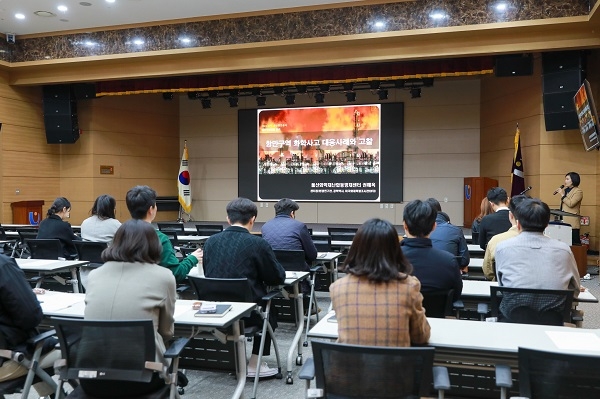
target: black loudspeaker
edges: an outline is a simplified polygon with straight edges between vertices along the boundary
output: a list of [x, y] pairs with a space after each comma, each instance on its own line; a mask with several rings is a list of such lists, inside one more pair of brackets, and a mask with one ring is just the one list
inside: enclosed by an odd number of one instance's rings
[[545, 125], [547, 131], [551, 131], [573, 129], [579, 129], [579, 124], [578, 119], [575, 109], [573, 98], [585, 78], [585, 53], [581, 51], [567, 51], [563, 52], [542, 53], [543, 81], [543, 98]]
[[520, 76], [525, 76], [533, 74], [533, 59], [531, 54], [511, 54], [509, 55], [503, 55], [495, 57], [495, 76], [499, 77]]
[[48, 144], [61, 144], [74, 143], [78, 140], [80, 135], [77, 114], [77, 105], [71, 85], [54, 85], [43, 87], [43, 95], [44, 119], [47, 141]]
[[71, 85], [76, 100], [85, 99], [91, 99], [96, 98], [96, 89], [95, 84], [81, 83]]

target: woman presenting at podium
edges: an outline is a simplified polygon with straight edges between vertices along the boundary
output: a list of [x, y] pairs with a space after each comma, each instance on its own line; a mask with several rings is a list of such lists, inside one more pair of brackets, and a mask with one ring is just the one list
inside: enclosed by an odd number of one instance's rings
[[[579, 215], [581, 202], [583, 198], [583, 191], [579, 188], [580, 180], [579, 174], [575, 172], [570, 172], [565, 175], [565, 184], [557, 189], [557, 193], [561, 195], [561, 201], [560, 210]], [[580, 217], [570, 217], [564, 216], [563, 221], [570, 224], [572, 227], [572, 245], [581, 245], [580, 236]]]

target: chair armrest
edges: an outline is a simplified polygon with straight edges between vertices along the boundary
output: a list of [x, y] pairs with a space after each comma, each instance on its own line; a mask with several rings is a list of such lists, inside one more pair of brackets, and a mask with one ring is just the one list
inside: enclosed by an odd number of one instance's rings
[[511, 368], [507, 365], [500, 364], [495, 366], [495, 372], [496, 386], [504, 388], [511, 388], [513, 384], [512, 379]]
[[188, 338], [182, 337], [173, 342], [165, 352], [164, 355], [165, 358], [174, 358], [179, 356], [181, 352], [188, 343], [190, 339], [191, 338]]
[[269, 301], [278, 296], [279, 294], [280, 296], [280, 291], [278, 290], [273, 290], [262, 297], [262, 300], [265, 301]]
[[299, 372], [298, 376], [300, 379], [309, 380], [313, 380], [315, 375], [314, 359], [312, 358], [308, 358], [304, 364]]
[[309, 270], [311, 274], [312, 274], [316, 273], [320, 271], [324, 271], [324, 266], [322, 265], [318, 265], [311, 267]]
[[434, 389], [439, 390], [450, 390], [450, 384], [448, 371], [446, 367], [439, 366], [435, 366], [433, 369], [433, 375]]
[[26, 342], [30, 344], [36, 345], [40, 342], [45, 340], [56, 335], [56, 331], [53, 329], [40, 334], [39, 334], [34, 337], [31, 338]]

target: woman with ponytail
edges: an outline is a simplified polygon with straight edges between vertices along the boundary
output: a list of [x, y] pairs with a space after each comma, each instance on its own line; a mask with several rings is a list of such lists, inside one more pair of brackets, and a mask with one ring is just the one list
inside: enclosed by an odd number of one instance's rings
[[73, 241], [79, 238], [74, 234], [70, 224], [65, 220], [70, 218], [71, 204], [65, 197], [58, 197], [47, 211], [47, 217], [40, 224], [37, 237], [39, 239], [59, 239], [63, 248], [63, 258], [70, 259], [76, 257], [77, 253]]

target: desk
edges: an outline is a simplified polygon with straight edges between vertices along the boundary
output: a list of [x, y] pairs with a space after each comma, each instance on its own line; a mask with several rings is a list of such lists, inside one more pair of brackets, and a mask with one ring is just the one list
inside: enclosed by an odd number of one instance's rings
[[[176, 334], [193, 337], [201, 333], [209, 333], [221, 341], [233, 341], [236, 353], [236, 373], [238, 382], [232, 398], [236, 399], [242, 397], [246, 379], [246, 361], [245, 338], [240, 329], [240, 319], [249, 315], [252, 310], [256, 307], [256, 303], [232, 303], [232, 310], [222, 317], [196, 317], [192, 305], [196, 301], [188, 300], [177, 300], [174, 313]], [[83, 318], [85, 309], [85, 294], [62, 293], [50, 291], [43, 295], [38, 295], [45, 317], [60, 317]], [[232, 335], [220, 331], [232, 327]]]
[[[19, 258], [15, 260], [17, 264], [23, 271], [36, 272], [40, 274], [41, 276], [50, 275], [61, 272], [71, 272], [71, 280], [60, 281], [57, 277], [53, 277], [59, 282], [72, 284], [74, 293], [79, 293], [79, 267], [88, 264], [90, 261], [78, 260], [57, 260], [35, 259], [25, 259]], [[37, 282], [36, 287], [40, 287], [42, 282], [42, 278]]]
[[[302, 345], [300, 344], [300, 340], [304, 326], [304, 313], [302, 295], [299, 286], [299, 282], [309, 277], [309, 272], [296, 272], [286, 271], [286, 277], [284, 285], [279, 287], [282, 291], [285, 297], [291, 297], [295, 299], [296, 309], [296, 320], [297, 330], [289, 349], [287, 360], [287, 371], [286, 384], [293, 384], [292, 371], [292, 359], [295, 347], [297, 347], [296, 365], [302, 365]], [[291, 286], [294, 292], [290, 295], [284, 292], [284, 288], [290, 286]]]
[[[493, 392], [494, 364], [506, 364], [510, 366], [514, 374], [518, 374], [518, 348], [523, 347], [541, 350], [600, 356], [600, 330], [580, 329], [558, 326], [550, 326], [504, 323], [493, 323], [464, 320], [427, 318], [432, 330], [428, 346], [435, 346], [434, 365], [447, 366], [452, 372], [451, 380], [452, 388], [448, 395], [463, 397], [467, 396], [481, 398], [497, 398], [499, 393]], [[337, 339], [337, 323], [326, 321], [334, 313], [329, 313], [308, 334], [313, 338]]]
[[342, 254], [338, 252], [319, 252], [317, 258], [312, 262], [314, 266], [317, 262], [327, 262], [328, 265], [327, 270], [331, 276], [331, 283], [335, 281], [338, 277], [337, 260]]
[[[490, 286], [498, 286], [498, 282], [492, 281], [481, 281], [463, 280], [463, 288], [461, 296], [461, 299], [471, 299], [483, 301], [490, 301]], [[574, 298], [574, 302], [599, 303], [598, 299], [586, 289], [584, 292], [580, 292], [578, 297]]]
[[467, 244], [468, 250], [471, 257], [479, 258], [483, 258], [484, 254], [485, 254], [485, 250], [480, 247], [479, 245], [475, 244]]
[[177, 239], [181, 245], [183, 243], [198, 244], [202, 244], [210, 237], [208, 236], [203, 236], [183, 235], [179, 236], [178, 234]]

